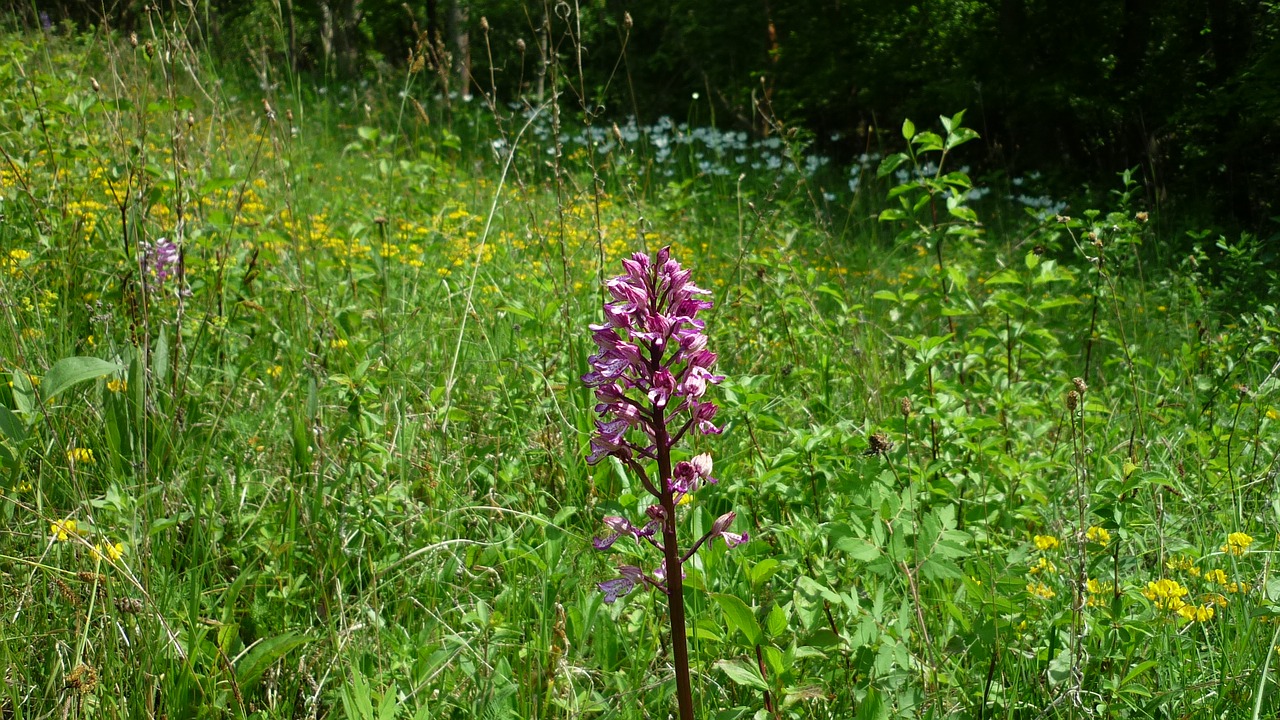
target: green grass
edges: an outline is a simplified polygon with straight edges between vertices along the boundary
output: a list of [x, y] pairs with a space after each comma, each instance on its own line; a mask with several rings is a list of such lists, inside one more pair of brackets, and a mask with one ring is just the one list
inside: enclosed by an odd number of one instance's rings
[[[607, 279], [627, 254], [667, 245], [717, 301], [707, 326], [725, 383], [715, 391], [726, 433], [700, 441], [722, 479], [686, 510], [690, 535], [730, 509], [754, 541], [728, 553], [720, 543], [691, 560], [686, 586], [699, 717], [1264, 717], [1280, 708], [1273, 685], [1280, 583], [1269, 575], [1280, 519], [1276, 490], [1280, 419], [1276, 308], [1229, 316], [1214, 311], [1217, 290], [1193, 266], [1150, 265], [1162, 237], [1122, 188], [1112, 206], [1036, 223], [993, 203], [991, 219], [945, 212], [944, 197], [968, 178], [868, 187], [830, 202], [800, 172], [717, 178], [677, 155], [672, 176], [652, 148], [568, 149], [557, 159], [514, 112], [442, 111], [419, 75], [367, 90], [316, 94], [290, 77], [266, 117], [256, 85], [219, 79], [209, 59], [167, 35], [146, 39], [0, 37], [0, 360], [7, 381], [0, 391], [0, 659], [3, 717], [667, 718], [675, 703], [662, 597], [638, 592], [609, 607], [594, 588], [624, 556], [653, 563], [631, 547], [598, 554], [589, 543], [605, 514], [639, 515], [645, 494], [618, 464], [585, 464], [594, 400], [581, 384]], [[181, 240], [186, 279], [161, 283], [138, 266], [146, 242]], [[1154, 593], [1161, 578], [1187, 590], [1174, 604]], [[1232, 532], [1252, 536], [1246, 552], [1225, 552]], [[509, 161], [488, 151], [497, 136], [516, 149]], [[1088, 386], [1067, 408], [1075, 376]], [[51, 527], [75, 520], [64, 541]]]

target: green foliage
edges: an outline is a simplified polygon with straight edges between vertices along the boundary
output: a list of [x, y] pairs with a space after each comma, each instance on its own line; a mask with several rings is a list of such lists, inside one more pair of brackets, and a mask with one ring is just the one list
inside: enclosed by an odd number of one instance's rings
[[[594, 401], [581, 385], [604, 277], [632, 250], [667, 245], [715, 293], [708, 324], [726, 379], [717, 396], [726, 433], [711, 440], [719, 481], [684, 510], [696, 534], [732, 507], [753, 541], [728, 553], [717, 543], [689, 559], [685, 584], [700, 718], [1117, 717], [1270, 716], [1280, 708], [1271, 684], [1280, 592], [1267, 560], [1276, 549], [1280, 315], [1273, 303], [1226, 304], [1254, 288], [1214, 271], [1207, 240], [1182, 273], [1149, 266], [1149, 247], [1166, 239], [1140, 206], [1141, 184], [1128, 172], [1101, 208], [1031, 219], [1007, 207], [979, 216], [953, 151], [976, 136], [964, 112], [940, 119], [940, 130], [907, 122], [880, 167], [891, 188], [868, 183], [844, 231], [800, 171], [727, 179], [701, 170], [693, 150], [663, 156], [640, 141], [558, 146], [504, 111], [442, 127], [411, 122], [388, 92], [354, 113], [335, 92], [243, 104], [233, 78], [216, 88], [197, 51], [165, 36], [168, 54], [103, 34], [72, 39], [30, 34], [0, 38], [0, 96], [0, 359], [0, 517], [4, 518], [0, 715], [78, 717], [664, 717], [673, 704], [662, 595], [642, 592], [606, 606], [594, 586], [619, 558], [591, 549], [603, 515], [644, 510], [626, 472], [584, 463]], [[181, 243], [182, 271], [163, 280], [140, 260], [161, 236]], [[1266, 272], [1266, 244], [1246, 239], [1218, 247], [1229, 268]], [[800, 165], [793, 134], [775, 159]], [[422, 113], [441, 118], [443, 98]]]

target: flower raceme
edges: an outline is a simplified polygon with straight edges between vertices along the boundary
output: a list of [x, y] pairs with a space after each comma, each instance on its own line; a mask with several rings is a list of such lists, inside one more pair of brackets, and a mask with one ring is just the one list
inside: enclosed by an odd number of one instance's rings
[[[615, 301], [604, 304], [605, 324], [589, 326], [599, 352], [588, 359], [593, 370], [581, 379], [595, 390], [598, 403], [595, 410], [601, 415], [588, 461], [593, 464], [612, 454], [625, 462], [638, 457], [656, 459], [660, 442], [673, 447], [691, 427], [703, 434], [715, 434], [721, 431], [712, 424], [717, 406], [701, 400], [708, 386], [720, 383], [724, 378], [709, 371], [717, 356], [708, 351], [703, 321], [695, 317], [699, 311], [712, 307], [712, 301], [699, 298], [710, 293], [689, 282], [690, 273], [669, 257], [669, 248], [662, 249], [655, 262], [641, 252], [622, 262], [626, 273], [605, 283]], [[646, 445], [634, 445], [626, 436], [633, 429], [643, 430], [649, 441]], [[678, 423], [674, 433], [666, 432]], [[656, 496], [656, 488], [647, 488]]]
[[[706, 435], [721, 433], [713, 423], [718, 407], [703, 399], [707, 389], [725, 379], [710, 370], [717, 356], [709, 350], [704, 321], [696, 315], [714, 304], [704, 297], [711, 294], [690, 282], [690, 272], [670, 257], [670, 248], [661, 249], [654, 258], [640, 252], [623, 261], [624, 274], [607, 281], [606, 288], [613, 300], [604, 304], [604, 323], [589, 326], [598, 351], [588, 359], [591, 369], [581, 380], [595, 391], [599, 417], [591, 442], [590, 465], [615, 456], [633, 472], [658, 503], [646, 509], [647, 519], [641, 526], [617, 515], [603, 519], [609, 534], [594, 541], [596, 549], [605, 550], [623, 536], [651, 545], [681, 564], [706, 542], [722, 537], [730, 547], [746, 542], [748, 535], [729, 532], [735, 513], [722, 514], [707, 533], [685, 552], [666, 547], [674, 541], [674, 509], [702, 486], [716, 483], [711, 455], [703, 454], [672, 464], [670, 451], [690, 432]], [[674, 570], [668, 561], [650, 576], [633, 565], [620, 568], [621, 576], [598, 585], [608, 603], [644, 583], [669, 593], [667, 579]], [[659, 476], [656, 483], [644, 468], [644, 462], [656, 462]]]

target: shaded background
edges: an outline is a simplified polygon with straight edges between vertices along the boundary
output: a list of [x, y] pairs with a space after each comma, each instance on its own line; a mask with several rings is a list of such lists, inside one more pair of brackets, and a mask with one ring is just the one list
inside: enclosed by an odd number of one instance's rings
[[[920, 122], [967, 107], [967, 122], [983, 135], [986, 169], [1015, 174], [1040, 170], [1061, 193], [1089, 184], [1114, 188], [1116, 171], [1140, 167], [1150, 206], [1227, 232], [1250, 230], [1275, 239], [1276, 199], [1280, 192], [1280, 4], [1237, 0], [1106, 0], [1067, 4], [1045, 0], [886, 2], [879, 0], [596, 0], [562, 4], [531, 1], [401, 0], [196, 0], [186, 3], [43, 1], [5, 4], [11, 21], [25, 26], [96, 25], [127, 34], [163, 18], [198, 18], [186, 26], [228, 67], [254, 56], [327, 81], [343, 82], [402, 70], [420, 57], [441, 89], [489, 92], [491, 71], [500, 100], [546, 92], [545, 53], [556, 51], [600, 116], [614, 120], [635, 114], [643, 123], [662, 116], [767, 134], [770, 115], [808, 131], [818, 150], [842, 159], [898, 146], [897, 127], [905, 116]], [[581, 78], [576, 71], [578, 46], [583, 49]]]

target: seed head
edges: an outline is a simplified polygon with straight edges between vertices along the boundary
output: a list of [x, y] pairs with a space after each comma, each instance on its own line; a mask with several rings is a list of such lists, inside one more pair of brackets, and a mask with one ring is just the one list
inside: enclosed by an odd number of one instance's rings
[[912, 412], [912, 403], [910, 397], [904, 396], [900, 402], [900, 412], [905, 417], [909, 417]]
[[1135, 216], [1136, 221], [1140, 223], [1146, 223], [1149, 219], [1149, 214], [1144, 211], [1142, 212], [1138, 212]]
[[516, 44], [516, 48], [519, 53], [523, 55], [526, 51], [526, 42], [522, 39], [517, 39]]
[[888, 452], [892, 447], [892, 443], [889, 439], [888, 436], [881, 432], [873, 433], [869, 438], [869, 446], [864, 454], [868, 456], [882, 456]]
[[487, 34], [489, 31], [489, 25], [487, 17], [482, 16], [480, 20], [480, 28], [483, 33]]
[[66, 685], [81, 694], [86, 694], [90, 693], [95, 689], [98, 679], [98, 674], [95, 668], [82, 663], [74, 668], [66, 677]]
[[1075, 377], [1072, 381], [1074, 387], [1077, 392], [1082, 395], [1088, 390], [1088, 386], [1083, 379], [1079, 377]]
[[90, 80], [91, 86], [94, 92], [97, 93], [101, 91], [101, 87], [99, 83], [96, 79], [91, 77]]
[[51, 580], [60, 595], [70, 604], [74, 607], [78, 607], [81, 603], [81, 599], [77, 593], [65, 582], [60, 579], [55, 577]]
[[623, 25], [625, 30], [630, 30], [633, 26], [633, 21], [632, 17], [629, 12], [624, 12]]
[[1075, 389], [1068, 392], [1066, 399], [1066, 407], [1069, 412], [1074, 412], [1078, 406], [1080, 398], [1080, 394]]

